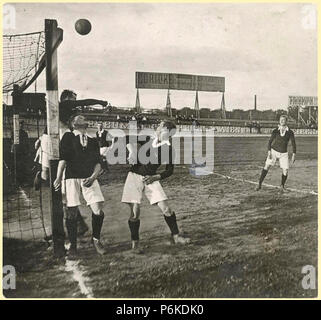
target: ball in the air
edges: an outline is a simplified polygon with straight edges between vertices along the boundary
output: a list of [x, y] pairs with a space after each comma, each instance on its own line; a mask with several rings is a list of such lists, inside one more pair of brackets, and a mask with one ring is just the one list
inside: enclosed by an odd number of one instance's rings
[[87, 35], [91, 30], [91, 23], [86, 19], [80, 19], [76, 21], [75, 26], [76, 31], [81, 35]]

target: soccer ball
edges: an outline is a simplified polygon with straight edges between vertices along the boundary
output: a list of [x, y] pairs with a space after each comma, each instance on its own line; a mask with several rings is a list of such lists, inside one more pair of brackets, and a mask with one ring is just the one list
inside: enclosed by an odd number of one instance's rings
[[76, 21], [75, 26], [76, 31], [81, 35], [87, 35], [91, 30], [91, 23], [86, 19], [80, 19]]

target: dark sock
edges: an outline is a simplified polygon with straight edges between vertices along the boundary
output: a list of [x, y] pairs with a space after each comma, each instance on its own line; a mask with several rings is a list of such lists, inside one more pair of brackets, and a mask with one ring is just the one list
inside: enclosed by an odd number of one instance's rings
[[259, 181], [259, 183], [260, 187], [262, 183], [263, 183], [264, 179], [266, 176], [268, 172], [268, 170], [262, 169], [261, 175]]
[[64, 207], [65, 221], [66, 228], [68, 233], [68, 237], [71, 245], [75, 250], [77, 246], [77, 216], [78, 208], [76, 207], [68, 207], [70, 208]]
[[101, 210], [99, 215], [92, 213], [92, 235], [94, 238], [99, 240], [104, 218], [104, 212], [102, 211]]
[[77, 247], [77, 220], [73, 219], [66, 219], [65, 224], [67, 229], [68, 235], [69, 240], [71, 245], [71, 248], [76, 249]]
[[283, 175], [282, 173], [281, 182], [282, 187], [286, 186], [285, 185], [285, 183], [287, 179], [287, 175]]
[[78, 210], [77, 220], [80, 227], [84, 229], [87, 229], [88, 227], [84, 220], [84, 219], [81, 215], [80, 211]]
[[176, 217], [175, 213], [174, 213], [170, 216], [168, 216], [164, 215], [165, 220], [172, 234], [172, 235], [176, 235], [180, 233], [179, 232], [177, 224]]
[[128, 223], [131, 235], [131, 240], [136, 241], [140, 240], [139, 239], [139, 233], [140, 223], [140, 219], [133, 221], [132, 220], [128, 220]]

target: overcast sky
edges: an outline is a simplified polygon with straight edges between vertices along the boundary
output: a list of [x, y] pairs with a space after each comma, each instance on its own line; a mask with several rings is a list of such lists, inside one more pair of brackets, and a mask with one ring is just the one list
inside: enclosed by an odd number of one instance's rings
[[[45, 18], [56, 19], [59, 25], [64, 31], [64, 40], [59, 49], [59, 90], [69, 88], [75, 90], [80, 98], [98, 98], [105, 99], [117, 106], [129, 107], [135, 105], [135, 71], [148, 71], [213, 75], [225, 77], [226, 91], [225, 98], [227, 110], [238, 107], [246, 109], [253, 108], [254, 94], [257, 94], [258, 105], [260, 109], [287, 107], [288, 95], [317, 95], [317, 34], [315, 28], [306, 28], [302, 23], [307, 13], [306, 4], [221, 4], [211, 3], [188, 4], [170, 3], [164, 4], [148, 3], [126, 4], [122, 3], [108, 4], [62, 4], [33, 4], [22, 3], [14, 5], [16, 9], [16, 30], [4, 30], [4, 34], [39, 31], [43, 29]], [[141, 106], [145, 108], [165, 107], [167, 91], [146, 89], [140, 91]], [[172, 107], [194, 106], [195, 92], [171, 91]], [[199, 92], [200, 107], [218, 108], [220, 104], [221, 94]], [[78, 18], [88, 18], [92, 24], [92, 30], [88, 36], [80, 36], [75, 32], [74, 23]], [[38, 90], [45, 90], [43, 78], [38, 83]]]

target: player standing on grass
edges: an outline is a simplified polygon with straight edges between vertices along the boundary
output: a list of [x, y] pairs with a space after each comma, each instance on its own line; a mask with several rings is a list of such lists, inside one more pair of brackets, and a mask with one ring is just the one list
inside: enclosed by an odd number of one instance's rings
[[[103, 106], [107, 106], [107, 101], [94, 99], [87, 99], [77, 100], [77, 94], [71, 90], [66, 89], [61, 92], [59, 107], [59, 118], [60, 136], [60, 140], [65, 132], [70, 132], [74, 129], [71, 127], [69, 122], [72, 116], [76, 114], [79, 108], [83, 108], [85, 106], [95, 105], [98, 104]], [[44, 173], [46, 172], [38, 171], [36, 175], [34, 182], [35, 189], [38, 191], [43, 181], [44, 180], [48, 179], [49, 175]], [[78, 225], [79, 223], [78, 235], [84, 235], [88, 231], [88, 227], [80, 213], [78, 209]], [[49, 149], [47, 143], [47, 147], [43, 146], [42, 151], [44, 154], [49, 155]], [[65, 217], [67, 215], [66, 210], [66, 206], [64, 196], [63, 198], [63, 204], [65, 213]], [[47, 165], [45, 160], [42, 164], [49, 167], [49, 162]], [[45, 156], [43, 159], [44, 160], [48, 159]]]
[[58, 167], [56, 180], [54, 182], [54, 186], [56, 190], [60, 189], [64, 173], [64, 180], [62, 186], [63, 192], [66, 198], [67, 210], [66, 225], [71, 245], [69, 255], [72, 259], [77, 256], [77, 234], [78, 208], [81, 204], [81, 193], [87, 204], [91, 208], [92, 214], [92, 239], [94, 247], [99, 254], [104, 254], [105, 250], [100, 240], [100, 235], [104, 217], [103, 207], [104, 199], [97, 178], [101, 169], [99, 147], [96, 139], [91, 137], [87, 133], [88, 123], [83, 115], [78, 115], [72, 119], [71, 124], [73, 128], [73, 132], [66, 132], [62, 138], [60, 144], [60, 159]]
[[266, 161], [259, 180], [259, 184], [256, 190], [260, 190], [265, 177], [267, 174], [270, 167], [275, 165], [276, 161], [279, 160], [280, 168], [282, 169], [281, 184], [281, 192], [285, 191], [285, 183], [287, 179], [288, 175], [289, 165], [289, 157], [287, 149], [289, 141], [291, 140], [293, 154], [292, 155], [292, 163], [296, 162], [295, 161], [296, 149], [296, 144], [294, 134], [292, 130], [287, 126], [287, 116], [282, 115], [279, 120], [279, 126], [272, 131], [271, 137], [268, 143], [268, 155]]
[[[144, 253], [139, 247], [140, 209], [140, 204], [144, 192], [151, 205], [157, 204], [164, 216], [164, 218], [172, 234], [172, 241], [176, 244], [184, 244], [189, 243], [190, 239], [182, 237], [179, 233], [175, 212], [169, 206], [167, 202], [167, 197], [159, 181], [172, 175], [174, 167], [173, 160], [173, 152], [171, 142], [171, 136], [174, 132], [176, 127], [172, 122], [166, 121], [160, 124], [156, 131], [156, 137], [154, 141], [151, 150], [156, 157], [156, 163], [151, 163], [143, 164], [137, 156], [136, 160], [137, 150], [135, 145], [131, 143], [131, 139], [127, 137], [126, 144], [129, 154], [128, 161], [132, 164], [123, 189], [122, 202], [129, 204], [130, 214], [128, 222], [131, 235], [132, 247], [135, 253]], [[157, 175], [157, 170], [162, 164], [166, 164], [165, 170]]]

